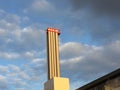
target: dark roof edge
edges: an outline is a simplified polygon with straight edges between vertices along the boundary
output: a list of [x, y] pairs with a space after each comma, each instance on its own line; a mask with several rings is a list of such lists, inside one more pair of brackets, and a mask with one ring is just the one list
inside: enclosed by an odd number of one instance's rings
[[106, 75], [95, 80], [77, 89], [75, 90], [84, 90], [94, 86], [101, 83], [106, 81], [107, 80], [111, 79], [119, 75], [120, 75], [120, 68]]

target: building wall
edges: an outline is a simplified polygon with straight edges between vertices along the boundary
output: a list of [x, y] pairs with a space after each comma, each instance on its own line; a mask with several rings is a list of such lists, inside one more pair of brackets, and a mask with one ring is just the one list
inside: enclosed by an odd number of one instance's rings
[[95, 87], [88, 89], [91, 90], [105, 90], [104, 87], [104, 83], [100, 84]]
[[93, 87], [86, 90], [120, 90], [120, 76], [113, 79], [109, 80], [107, 80], [107, 81]]
[[117, 77], [111, 80], [108, 80], [105, 85], [106, 88], [110, 88], [107, 90], [120, 90], [120, 76], [118, 77]]

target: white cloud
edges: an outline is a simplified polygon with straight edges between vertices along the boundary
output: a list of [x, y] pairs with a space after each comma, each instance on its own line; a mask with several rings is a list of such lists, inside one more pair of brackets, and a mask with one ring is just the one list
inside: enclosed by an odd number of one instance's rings
[[[43, 72], [41, 72], [41, 70], [42, 68], [37, 65], [41, 64], [41, 60], [44, 61], [41, 59], [42, 60], [38, 59], [36, 59], [34, 60], [29, 62], [29, 63], [22, 65], [17, 66], [12, 64], [11, 64], [7, 66], [0, 66], [0, 69], [4, 69], [2, 70], [0, 70], [1, 75], [0, 76], [0, 90], [8, 90], [8, 88], [11, 89], [15, 89], [15, 90], [17, 89], [20, 90], [18, 89], [23, 90], [21, 89], [25, 90], [24, 89], [26, 90], [26, 88], [29, 89], [38, 83], [44, 83], [44, 81], [45, 81], [43, 77], [45, 76]], [[33, 67], [31, 66], [34, 65]], [[35, 63], [33, 64], [31, 63]], [[40, 60], [40, 63], [39, 61]]]
[[20, 28], [14, 23], [12, 23], [5, 20], [0, 20], [0, 28], [5, 30], [6, 32], [8, 30], [12, 32], [14, 30]]
[[4, 58], [5, 59], [10, 60], [14, 59], [19, 58], [19, 54], [15, 53], [10, 53], [4, 52], [0, 52], [0, 58]]
[[[1, 9], [0, 10], [0, 22], [1, 26], [5, 27], [5, 29], [7, 25], [8, 28], [6, 29], [11, 29], [11, 26], [13, 28], [17, 28], [15, 25], [18, 24], [19, 24], [29, 21], [29, 17], [25, 16], [22, 17], [15, 14], [12, 14], [5, 11]], [[14, 24], [14, 27], [13, 26]]]
[[[14, 38], [14, 41], [17, 43], [14, 45], [18, 45], [16, 47], [20, 46], [18, 47], [21, 48], [23, 49], [21, 50], [31, 50], [29, 51], [35, 50], [39, 48], [39, 50], [42, 46], [43, 48], [45, 43], [45, 38], [43, 38], [43, 37], [45, 33], [43, 30], [39, 29], [38, 29], [34, 27], [28, 26], [30, 27], [26, 27], [20, 30], [16, 30], [11, 34], [17, 38]], [[24, 47], [19, 47], [22, 46]]]
[[9, 72], [8, 76], [10, 77], [14, 77], [12, 78], [17, 77], [25, 80], [29, 80], [30, 78], [28, 74], [23, 70], [21, 70], [21, 68], [15, 65], [9, 65], [9, 68], [11, 68], [11, 72]]
[[24, 79], [30, 80], [28, 79], [30, 79], [29, 75], [28, 75], [23, 71], [22, 71], [18, 74]]
[[47, 0], [34, 0], [31, 5], [27, 8], [23, 10], [24, 13], [33, 12], [38, 12], [36, 13], [45, 12], [50, 13], [54, 11], [55, 9], [55, 8], [52, 3]]
[[33, 2], [32, 7], [33, 9], [39, 11], [40, 10], [41, 11], [45, 11], [52, 10], [53, 9], [53, 5], [49, 2], [46, 0], [35, 0], [35, 2]]
[[11, 68], [13, 72], [20, 72], [20, 68], [18, 66], [14, 65], [9, 65], [9, 68]]
[[69, 65], [76, 64], [81, 61], [84, 57], [82, 56], [78, 57], [72, 58], [66, 60], [62, 60], [61, 63], [62, 64], [67, 64], [68, 62]]
[[0, 73], [5, 73], [5, 74], [9, 72], [9, 68], [6, 66], [4, 66], [0, 65]]
[[[25, 27], [21, 27], [19, 23], [17, 23], [18, 21], [22, 22], [23, 25], [24, 21], [28, 21], [29, 19], [29, 18], [25, 16], [26, 17], [20, 17], [16, 15], [12, 14], [10, 14], [2, 10], [0, 13], [0, 33], [1, 38], [0, 39], [0, 44], [1, 44], [0, 48], [1, 52], [5, 52], [0, 56], [7, 59], [8, 58], [15, 58], [17, 57], [17, 53], [23, 53], [34, 51], [42, 49], [45, 49], [42, 47], [45, 47], [45, 38], [43, 38], [43, 37], [45, 33], [42, 29], [38, 28], [33, 25], [32, 25]], [[8, 51], [13, 51], [12, 55], [10, 55]], [[28, 54], [28, 53], [27, 54], [26, 56], [25, 54], [26, 58]], [[3, 18], [1, 18], [1, 17], [5, 17]], [[15, 54], [16, 52], [16, 56]]]
[[33, 59], [32, 63], [38, 64], [37, 63], [45, 62], [45, 60], [44, 59], [36, 58], [34, 59]]
[[34, 54], [35, 53], [31, 52], [28, 51], [24, 53], [25, 57], [30, 58], [34, 58]]
[[62, 59], [67, 58], [79, 57], [81, 55], [86, 55], [92, 52], [92, 50], [90, 49], [96, 50], [100, 49], [103, 47], [90, 46], [86, 44], [83, 44], [75, 42], [67, 42], [69, 43], [62, 44], [60, 47], [61, 58], [64, 58]]
[[22, 88], [16, 88], [16, 90], [26, 90], [28, 89]]
[[0, 90], [7, 90], [8, 89], [7, 78], [1, 75], [0, 76]]
[[4, 34], [5, 32], [5, 30], [4, 29], [0, 29], [0, 35]]
[[0, 81], [2, 81], [6, 82], [7, 80], [5, 79], [7, 78], [1, 75], [0, 76]]
[[23, 80], [19, 78], [13, 78], [13, 80], [12, 84], [17, 87], [22, 87], [28, 84]]

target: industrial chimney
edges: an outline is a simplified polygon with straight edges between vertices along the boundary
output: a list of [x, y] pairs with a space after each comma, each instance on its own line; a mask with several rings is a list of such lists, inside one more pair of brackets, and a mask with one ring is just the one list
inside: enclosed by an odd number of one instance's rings
[[58, 35], [60, 35], [60, 31], [58, 29], [52, 28], [48, 28], [47, 31], [47, 55], [48, 69], [48, 80], [52, 79], [54, 77], [60, 77], [60, 71], [59, 56], [58, 41]]
[[58, 41], [58, 35], [60, 35], [60, 31], [58, 29], [52, 28], [48, 28], [47, 31], [47, 64], [48, 76], [48, 80], [44, 85], [44, 90], [69, 90], [69, 79], [67, 78], [61, 78], [60, 75], [60, 65], [59, 56]]

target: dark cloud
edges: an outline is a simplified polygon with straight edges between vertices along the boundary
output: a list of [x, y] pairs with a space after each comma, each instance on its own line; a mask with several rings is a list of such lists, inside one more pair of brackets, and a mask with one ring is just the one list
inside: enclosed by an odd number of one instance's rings
[[93, 41], [102, 42], [110, 42], [112, 40], [119, 40], [120, 38], [120, 4], [119, 6], [120, 2], [119, 0], [71, 0], [72, 2], [72, 11], [74, 18], [73, 17], [73, 22], [74, 22], [72, 26], [74, 27], [78, 27], [77, 31], [78, 31], [82, 30], [81, 31], [85, 33], [83, 34], [87, 34], [89, 33], [91, 37], [91, 38]]
[[73, 6], [74, 6], [74, 10], [77, 10], [88, 7], [92, 9], [94, 13], [95, 12], [97, 14], [103, 14], [116, 15], [120, 14], [120, 7], [119, 3], [120, 5], [120, 0], [72, 0]]
[[110, 20], [106, 19], [108, 20], [100, 19], [98, 19], [92, 22], [91, 23], [90, 25], [92, 26], [89, 26], [90, 30], [90, 33], [92, 37], [92, 39], [98, 41], [96, 40], [103, 41], [105, 43], [107, 43], [111, 41], [120, 40], [120, 22], [114, 19], [108, 19]]

